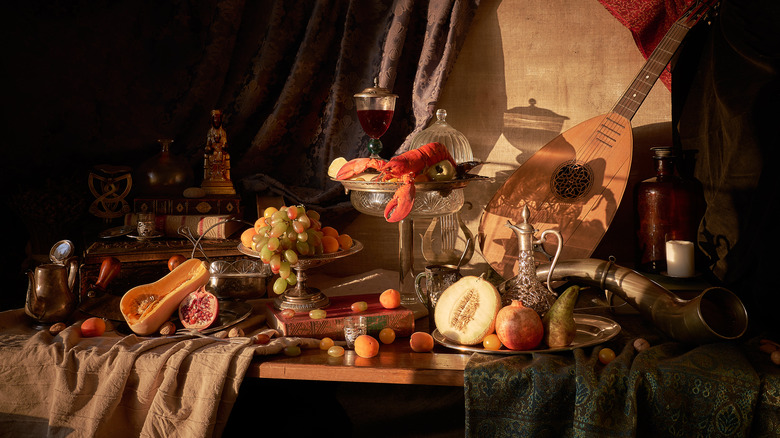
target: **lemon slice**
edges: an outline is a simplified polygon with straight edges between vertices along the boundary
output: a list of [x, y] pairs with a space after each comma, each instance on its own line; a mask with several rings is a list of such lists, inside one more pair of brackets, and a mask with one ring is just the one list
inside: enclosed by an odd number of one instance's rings
[[329, 166], [328, 171], [328, 176], [335, 179], [337, 175], [342, 166], [346, 164], [347, 160], [343, 157], [339, 157], [334, 159]]

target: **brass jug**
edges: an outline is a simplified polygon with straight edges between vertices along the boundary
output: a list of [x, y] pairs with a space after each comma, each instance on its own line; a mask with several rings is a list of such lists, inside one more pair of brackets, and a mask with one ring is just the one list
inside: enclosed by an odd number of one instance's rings
[[[521, 301], [524, 306], [531, 308], [541, 315], [547, 312], [557, 298], [557, 294], [552, 290], [551, 281], [553, 273], [562, 249], [563, 241], [560, 232], [551, 229], [545, 230], [541, 233], [539, 239], [533, 239], [536, 231], [528, 221], [530, 217], [530, 211], [527, 205], [522, 210], [523, 223], [514, 225], [507, 221], [507, 225], [515, 232], [518, 239], [519, 252], [518, 261], [518, 274], [508, 287], [502, 298], [502, 304], [507, 305], [514, 300]], [[535, 245], [541, 245], [548, 234], [556, 236], [558, 245], [549, 270], [546, 289], [537, 278], [536, 272]]]
[[41, 324], [49, 324], [64, 321], [74, 312], [78, 304], [78, 297], [74, 290], [75, 281], [78, 271], [78, 261], [76, 257], [72, 257], [62, 264], [56, 263], [49, 263], [38, 266], [34, 271], [28, 271], [29, 280], [25, 308], [25, 313]]

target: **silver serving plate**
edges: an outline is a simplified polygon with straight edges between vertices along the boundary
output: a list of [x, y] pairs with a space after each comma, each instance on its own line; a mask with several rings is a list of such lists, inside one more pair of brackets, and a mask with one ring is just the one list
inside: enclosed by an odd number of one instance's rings
[[537, 353], [548, 353], [570, 351], [576, 348], [583, 348], [597, 345], [605, 342], [615, 337], [621, 330], [620, 325], [611, 319], [595, 315], [583, 314], [574, 314], [577, 333], [574, 340], [569, 346], [563, 347], [528, 350], [509, 350], [505, 348], [498, 350], [488, 350], [480, 346], [472, 345], [462, 345], [454, 343], [445, 338], [437, 328], [432, 334], [435, 341], [440, 344], [446, 347], [462, 351], [492, 354], [511, 355]]

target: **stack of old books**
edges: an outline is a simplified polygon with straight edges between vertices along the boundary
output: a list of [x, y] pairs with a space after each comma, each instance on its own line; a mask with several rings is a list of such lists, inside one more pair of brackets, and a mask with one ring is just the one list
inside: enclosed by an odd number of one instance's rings
[[214, 196], [205, 198], [135, 198], [133, 214], [128, 214], [125, 218], [125, 225], [134, 225], [137, 221], [137, 213], [151, 212], [155, 214], [156, 229], [167, 237], [182, 237], [179, 232], [180, 228], [185, 227], [189, 229], [191, 234], [196, 237], [201, 236], [205, 239], [225, 239], [229, 238], [248, 226], [239, 221], [242, 217], [239, 197]]

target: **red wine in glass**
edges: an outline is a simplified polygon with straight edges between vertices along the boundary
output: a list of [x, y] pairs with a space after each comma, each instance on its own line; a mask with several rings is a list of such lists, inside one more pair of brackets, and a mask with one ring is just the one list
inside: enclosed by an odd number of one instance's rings
[[376, 139], [380, 138], [388, 129], [393, 117], [394, 110], [358, 110], [357, 113], [359, 121], [363, 129], [369, 137]]

